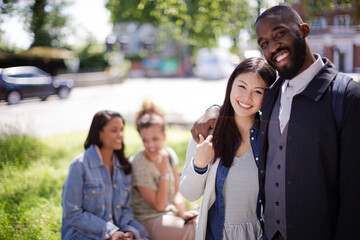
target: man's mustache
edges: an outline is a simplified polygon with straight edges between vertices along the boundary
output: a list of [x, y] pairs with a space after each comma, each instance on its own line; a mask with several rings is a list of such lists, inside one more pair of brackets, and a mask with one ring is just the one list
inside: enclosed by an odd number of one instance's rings
[[290, 52], [290, 49], [287, 47], [281, 47], [277, 49], [276, 52], [272, 53], [271, 56], [272, 61], [275, 61], [275, 57], [274, 56], [280, 52], [284, 50], [286, 50]]

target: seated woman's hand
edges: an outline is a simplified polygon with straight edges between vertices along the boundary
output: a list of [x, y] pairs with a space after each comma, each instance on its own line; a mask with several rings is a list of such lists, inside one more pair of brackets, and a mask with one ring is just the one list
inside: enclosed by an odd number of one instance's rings
[[115, 232], [111, 237], [110, 240], [131, 240], [135, 239], [133, 237], [133, 233], [131, 232], [127, 232], [125, 233], [121, 231], [119, 231]]
[[184, 221], [185, 220], [184, 224], [191, 223], [193, 223], [197, 216], [198, 216], [197, 212], [193, 211], [186, 211], [183, 216]]
[[167, 167], [169, 162], [169, 155], [167, 151], [163, 149], [159, 152], [159, 161], [155, 162], [155, 164], [159, 171], [161, 175], [162, 176], [163, 176], [167, 173], [168, 169]]

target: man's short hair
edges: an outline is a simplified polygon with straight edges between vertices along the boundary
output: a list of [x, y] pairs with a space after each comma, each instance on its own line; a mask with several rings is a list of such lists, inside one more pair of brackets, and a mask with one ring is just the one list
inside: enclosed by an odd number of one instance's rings
[[303, 23], [303, 21], [297, 12], [292, 8], [286, 5], [279, 5], [272, 7], [263, 12], [256, 20], [255, 25], [256, 25], [258, 21], [266, 17], [271, 16], [279, 16], [283, 18], [290, 19], [298, 24]]

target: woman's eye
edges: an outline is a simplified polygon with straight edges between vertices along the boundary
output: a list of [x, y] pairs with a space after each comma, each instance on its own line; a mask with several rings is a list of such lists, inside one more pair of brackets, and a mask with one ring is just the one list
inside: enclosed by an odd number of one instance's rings
[[257, 94], [258, 94], [262, 95], [263, 93], [263, 92], [259, 90], [258, 90], [253, 91]]
[[243, 85], [238, 85], [239, 88], [245, 89], [245, 86]]

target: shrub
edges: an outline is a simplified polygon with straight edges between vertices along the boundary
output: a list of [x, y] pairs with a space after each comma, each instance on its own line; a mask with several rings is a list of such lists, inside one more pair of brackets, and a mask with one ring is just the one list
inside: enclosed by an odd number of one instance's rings
[[[1, 159], [0, 178], [0, 239], [60, 239], [60, 233], [62, 214], [61, 200], [62, 186], [68, 172], [70, 161], [79, 154], [84, 151], [83, 146], [87, 132], [77, 132], [68, 134], [64, 134], [42, 138], [36, 138], [19, 132], [12, 129], [11, 131], [0, 131], [0, 155]], [[179, 159], [178, 171], [181, 172], [184, 163], [187, 144], [191, 132], [178, 129], [169, 128], [167, 134], [167, 140], [165, 145], [171, 147], [177, 152]], [[143, 147], [141, 140], [134, 126], [130, 124], [125, 127], [126, 156], [130, 156]], [[198, 202], [190, 203], [185, 201], [189, 209], [198, 209]], [[21, 166], [28, 166], [27, 168], [21, 167], [15, 167], [14, 162]]]
[[40, 158], [45, 152], [45, 145], [38, 139], [30, 135], [22, 133], [20, 131], [10, 127], [8, 131], [0, 131], [0, 154], [1, 158], [0, 165], [0, 169], [2, 169], [7, 165], [11, 166], [24, 167], [28, 167], [31, 162], [35, 160]]

